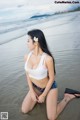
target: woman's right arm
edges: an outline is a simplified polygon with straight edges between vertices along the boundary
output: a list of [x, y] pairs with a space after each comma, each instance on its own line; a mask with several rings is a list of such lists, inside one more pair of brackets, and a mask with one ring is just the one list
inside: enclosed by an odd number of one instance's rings
[[[32, 83], [27, 72], [26, 73], [27, 80], [29, 87], [30, 91], [34, 92], [32, 91], [34, 91]], [[25, 55], [24, 58], [25, 63], [27, 59], [27, 57], [29, 55]]]
[[[35, 101], [37, 101], [38, 97], [37, 93], [34, 91], [33, 87], [32, 82], [29, 77], [28, 72], [26, 72], [27, 81], [28, 83], [31, 95], [31, 98]], [[27, 55], [25, 55], [24, 57], [25, 63], [27, 59]]]

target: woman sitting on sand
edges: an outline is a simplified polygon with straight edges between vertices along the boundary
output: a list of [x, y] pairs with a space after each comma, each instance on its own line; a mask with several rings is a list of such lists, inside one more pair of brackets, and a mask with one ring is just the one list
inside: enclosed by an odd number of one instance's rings
[[59, 103], [57, 103], [58, 97], [58, 89], [57, 84], [55, 80], [56, 71], [55, 70], [55, 63], [54, 58], [51, 53], [49, 49], [44, 35], [42, 31], [38, 29], [33, 29], [35, 30], [28, 31], [28, 39], [27, 44], [30, 51], [28, 55], [25, 55], [25, 68], [26, 72], [27, 80], [29, 87], [29, 91], [27, 95], [25, 97], [22, 103], [21, 109], [22, 113], [27, 113], [32, 110], [36, 103], [41, 103], [45, 101], [45, 97], [46, 99], [46, 106], [47, 116], [49, 120], [55, 120], [58, 116], [63, 110], [66, 106], [68, 102], [72, 100], [74, 98], [80, 98], [80, 92], [70, 89], [66, 88], [63, 100]]

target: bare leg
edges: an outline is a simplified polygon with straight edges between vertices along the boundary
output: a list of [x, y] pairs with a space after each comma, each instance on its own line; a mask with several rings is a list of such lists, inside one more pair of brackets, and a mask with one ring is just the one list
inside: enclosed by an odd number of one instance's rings
[[59, 103], [58, 102], [57, 109], [57, 114], [56, 119], [62, 111], [63, 111], [66, 106], [71, 100], [75, 98], [75, 96], [71, 94], [64, 94], [64, 96], [63, 100]]
[[[66, 93], [65, 92], [64, 97], [59, 104], [58, 102], [57, 104], [57, 98], [58, 94], [57, 89], [51, 89], [48, 94], [46, 100], [46, 104], [47, 114], [48, 120], [56, 120], [56, 119], [59, 115], [64, 109], [69, 102], [75, 98], [75, 96], [71, 94]], [[78, 96], [80, 96], [79, 93]]]

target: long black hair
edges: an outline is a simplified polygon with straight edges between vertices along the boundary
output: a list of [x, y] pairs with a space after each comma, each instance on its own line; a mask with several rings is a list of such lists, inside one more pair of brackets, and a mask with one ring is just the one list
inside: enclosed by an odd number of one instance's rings
[[49, 55], [53, 58], [53, 62], [54, 66], [53, 64], [54, 70], [54, 74], [56, 74], [55, 65], [55, 61], [53, 56], [50, 51], [47, 43], [43, 32], [41, 30], [37, 29], [34, 29], [27, 32], [27, 34], [32, 38], [33, 42], [35, 42], [33, 38], [36, 37], [38, 38], [38, 41], [41, 48], [43, 52], [47, 53]]

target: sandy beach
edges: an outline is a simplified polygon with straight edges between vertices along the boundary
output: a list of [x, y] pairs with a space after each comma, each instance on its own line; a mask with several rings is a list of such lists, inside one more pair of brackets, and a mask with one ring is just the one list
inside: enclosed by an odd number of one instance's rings
[[[56, 77], [56, 81], [58, 85], [59, 93], [58, 100], [60, 101], [63, 97], [64, 91], [66, 87], [74, 89], [80, 91], [80, 11], [76, 11], [78, 12], [73, 12], [64, 14], [60, 14], [58, 18], [54, 19], [54, 17], [50, 19], [47, 19], [45, 22], [34, 25], [27, 28], [27, 30], [33, 29], [34, 28], [42, 29], [46, 37], [49, 47], [55, 58], [56, 64], [56, 69], [57, 73]], [[21, 111], [21, 106], [22, 102], [28, 91], [29, 90], [26, 78], [24, 67], [24, 56], [28, 51], [26, 43], [26, 36], [24, 36], [20, 38], [0, 46], [0, 56], [1, 54], [0, 63], [0, 108], [0, 112], [8, 112], [9, 118], [7, 119], [12, 120], [49, 120], [47, 119], [46, 110], [46, 102], [39, 104], [37, 103], [32, 111], [31, 111], [27, 114], [22, 114]], [[80, 120], [80, 99], [73, 99], [67, 106], [57, 119], [58, 120]]]

